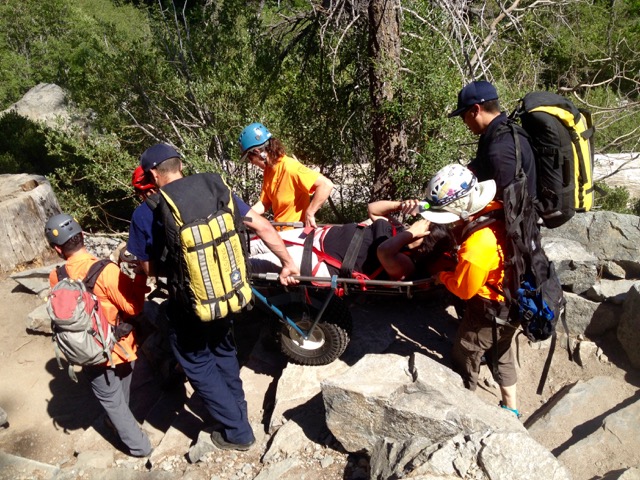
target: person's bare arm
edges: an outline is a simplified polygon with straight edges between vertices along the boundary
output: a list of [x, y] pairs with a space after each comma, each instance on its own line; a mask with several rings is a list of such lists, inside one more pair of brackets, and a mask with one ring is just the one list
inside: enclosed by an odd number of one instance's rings
[[136, 270], [140, 269], [142, 272], [148, 276], [153, 276], [154, 274], [152, 270], [151, 262], [149, 261], [145, 261], [139, 260], [137, 266], [136, 265]]
[[263, 215], [266, 211], [265, 205], [261, 201], [257, 201], [251, 208], [252, 210], [258, 214], [258, 216]]
[[388, 239], [378, 246], [377, 251], [378, 258], [382, 266], [392, 280], [402, 280], [414, 273], [415, 269], [415, 265], [409, 256], [402, 252], [402, 249], [407, 246], [429, 234], [429, 228], [430, 222], [423, 220], [419, 220], [406, 230]]
[[410, 199], [402, 201], [392, 201], [384, 200], [368, 203], [368, 214], [370, 219], [374, 221], [381, 218], [388, 218], [389, 215], [396, 212], [407, 215], [414, 215], [417, 213], [419, 200], [414, 199]]
[[290, 277], [294, 275], [300, 275], [299, 269], [288, 252], [282, 239], [269, 221], [260, 215], [255, 210], [251, 209], [245, 216], [246, 220], [244, 222], [248, 227], [252, 229], [265, 244], [278, 258], [282, 265], [282, 269], [279, 275], [280, 281], [283, 285], [293, 285], [300, 282]]
[[304, 221], [305, 227], [311, 227], [316, 228], [317, 226], [315, 216], [317, 212], [328, 199], [333, 189], [334, 185], [332, 181], [320, 174], [313, 186], [314, 192], [313, 197], [306, 211]]

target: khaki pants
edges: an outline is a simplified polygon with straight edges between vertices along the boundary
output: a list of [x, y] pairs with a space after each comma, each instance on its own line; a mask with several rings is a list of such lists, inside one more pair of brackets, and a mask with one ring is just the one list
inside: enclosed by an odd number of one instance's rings
[[[493, 374], [494, 350], [493, 332], [495, 317], [506, 319], [508, 312], [506, 306], [497, 302], [491, 302], [476, 295], [466, 303], [465, 310], [462, 321], [458, 329], [452, 353], [453, 370], [462, 376], [465, 387], [471, 390], [476, 390], [483, 355]], [[511, 347], [512, 339], [517, 330], [511, 325], [497, 325], [497, 375], [494, 373], [494, 379], [499, 385], [507, 387], [514, 385], [517, 381], [514, 356]], [[487, 308], [490, 304], [493, 308], [492, 312]]]

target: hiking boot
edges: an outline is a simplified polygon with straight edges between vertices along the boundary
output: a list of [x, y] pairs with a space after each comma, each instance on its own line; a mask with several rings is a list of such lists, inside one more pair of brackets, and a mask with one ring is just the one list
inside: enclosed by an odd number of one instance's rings
[[227, 450], [232, 450], [247, 451], [253, 446], [255, 442], [255, 437], [250, 442], [246, 443], [233, 443], [225, 440], [222, 433], [218, 431], [213, 431], [211, 434], [211, 440], [214, 445], [220, 449]]

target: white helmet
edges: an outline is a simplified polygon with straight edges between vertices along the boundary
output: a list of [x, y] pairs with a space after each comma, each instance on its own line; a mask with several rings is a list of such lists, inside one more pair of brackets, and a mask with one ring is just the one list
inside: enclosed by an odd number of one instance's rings
[[459, 164], [452, 164], [446, 166], [436, 173], [429, 183], [427, 189], [428, 200], [432, 206], [439, 207], [445, 206], [468, 194], [477, 181], [477, 179], [469, 169]]
[[462, 218], [466, 220], [469, 215], [479, 212], [494, 198], [496, 191], [495, 181], [478, 182], [474, 174], [467, 168], [459, 164], [452, 164], [444, 167], [433, 176], [427, 187], [427, 201], [430, 207], [420, 214], [426, 219], [435, 223], [445, 224], [454, 222]]

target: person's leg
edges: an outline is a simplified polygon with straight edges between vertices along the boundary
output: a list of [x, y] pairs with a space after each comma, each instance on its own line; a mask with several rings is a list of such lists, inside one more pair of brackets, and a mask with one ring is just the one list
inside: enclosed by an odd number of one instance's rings
[[152, 448], [148, 436], [143, 431], [129, 408], [122, 383], [129, 384], [132, 370], [129, 364], [120, 364], [115, 369], [103, 367], [85, 367], [84, 372], [89, 377], [94, 394], [105, 410], [109, 419], [116, 429], [121, 440], [126, 445], [133, 456], [141, 457], [150, 455]]
[[131, 362], [117, 366], [116, 371], [116, 375], [120, 381], [122, 393], [125, 401], [128, 407], [130, 400], [130, 392], [131, 382], [133, 377], [133, 373], [135, 366], [135, 361]]
[[475, 302], [468, 301], [466, 305], [465, 311], [461, 322], [458, 329], [452, 352], [452, 358], [453, 370], [462, 377], [465, 388], [474, 391], [477, 387], [478, 377], [484, 352], [479, 335], [482, 328], [479, 317], [482, 313]]
[[501, 395], [502, 397], [502, 404], [509, 408], [513, 410], [517, 410], [516, 386], [515, 382], [513, 385], [507, 386], [500, 386]]
[[215, 357], [221, 375], [240, 408], [243, 414], [243, 418], [248, 422], [248, 411], [242, 381], [240, 377], [240, 368], [237, 356], [237, 351], [231, 330], [229, 330], [222, 340], [213, 348], [212, 352]]
[[[305, 237], [303, 228], [297, 228], [277, 232], [281, 238], [282, 238], [288, 248], [294, 246], [289, 244], [290, 243], [302, 245]], [[252, 238], [249, 247], [249, 255], [252, 256], [262, 254], [267, 254], [271, 253], [270, 248], [259, 238]]]
[[[189, 333], [184, 327], [179, 330], [172, 329], [170, 333], [171, 345], [178, 360], [193, 387], [202, 399], [208, 411], [215, 420], [223, 424], [226, 438], [229, 442], [240, 444], [246, 444], [254, 441], [254, 436], [247, 418], [245, 398], [239, 403], [235, 390], [239, 387], [234, 383], [231, 388], [226, 380], [233, 374], [225, 372], [229, 368], [230, 360], [224, 360], [225, 370], [218, 364], [219, 358], [212, 351], [209, 345], [216, 344], [225, 336], [220, 332], [215, 332], [219, 338], [209, 342], [206, 341], [211, 329], [218, 329], [217, 325], [205, 325]], [[241, 382], [239, 378], [239, 368], [235, 359], [237, 379], [241, 388]], [[190, 338], [183, 338], [186, 334]], [[233, 352], [235, 358], [235, 348]]]
[[[513, 338], [517, 329], [509, 325], [497, 327], [498, 340], [496, 349], [498, 354], [497, 369], [498, 371], [494, 378], [500, 386], [502, 400], [502, 404], [512, 410], [517, 410], [517, 400], [516, 393], [517, 373], [515, 363], [515, 358], [512, 347]], [[493, 362], [494, 349], [493, 347], [487, 351], [487, 357], [489, 362]]]
[[282, 268], [280, 261], [274, 253], [262, 253], [249, 257], [247, 260], [250, 272], [253, 273], [278, 273]]

